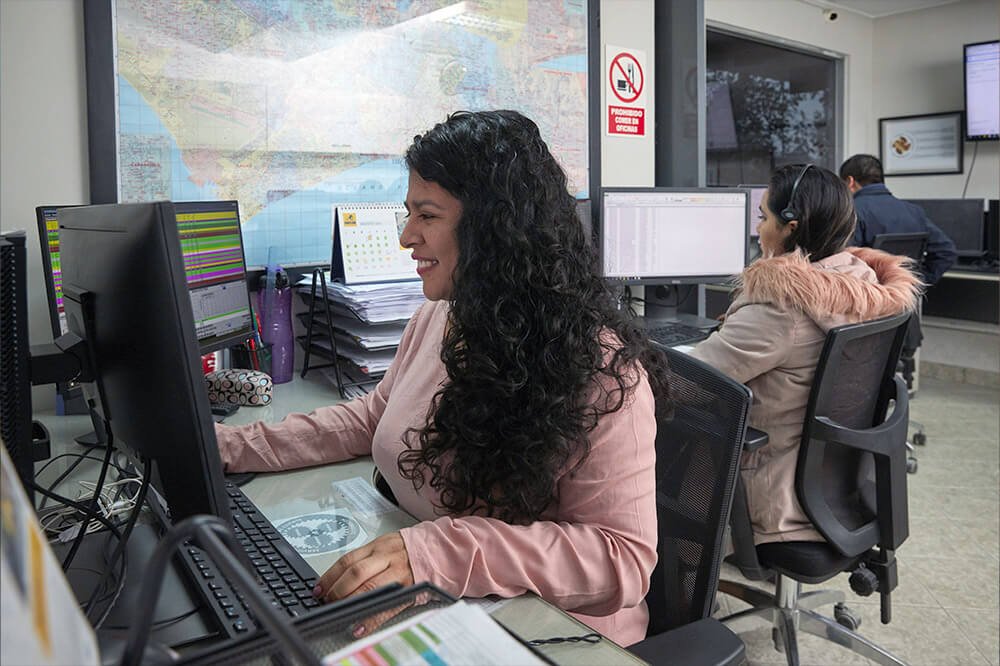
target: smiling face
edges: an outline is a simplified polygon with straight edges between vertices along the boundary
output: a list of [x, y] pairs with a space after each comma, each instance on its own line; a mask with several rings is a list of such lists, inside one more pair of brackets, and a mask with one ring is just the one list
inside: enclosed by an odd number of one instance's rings
[[400, 245], [413, 250], [412, 257], [417, 263], [417, 272], [423, 282], [423, 291], [427, 299], [432, 301], [449, 299], [452, 291], [452, 277], [457, 265], [459, 256], [457, 229], [462, 212], [461, 202], [436, 183], [425, 180], [411, 169], [407, 197], [405, 203], [408, 213], [407, 221], [400, 238]]
[[798, 227], [798, 220], [793, 220], [785, 224], [768, 208], [769, 190], [765, 190], [761, 200], [759, 215], [760, 219], [758, 230], [761, 249], [765, 256], [776, 256], [785, 253], [785, 239]]

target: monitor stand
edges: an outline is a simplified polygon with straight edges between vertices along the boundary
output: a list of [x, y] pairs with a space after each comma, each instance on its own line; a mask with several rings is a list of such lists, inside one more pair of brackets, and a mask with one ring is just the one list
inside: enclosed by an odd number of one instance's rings
[[90, 415], [93, 428], [91, 432], [75, 437], [74, 440], [80, 445], [89, 447], [106, 445], [107, 441], [102, 419], [97, 414], [95, 410], [90, 410]]
[[[718, 320], [697, 316], [698, 284], [689, 285], [674, 285], [658, 286], [654, 288], [646, 287], [646, 300], [643, 317], [649, 326], [674, 322], [705, 329], [715, 328], [719, 324]], [[688, 308], [696, 310], [688, 313]]]
[[75, 437], [74, 441], [83, 446], [91, 447], [106, 444], [103, 425], [99, 417], [92, 413], [85, 397], [81, 386], [67, 383], [58, 383], [56, 397], [56, 413], [60, 415], [79, 415], [90, 414], [93, 428], [91, 432]]

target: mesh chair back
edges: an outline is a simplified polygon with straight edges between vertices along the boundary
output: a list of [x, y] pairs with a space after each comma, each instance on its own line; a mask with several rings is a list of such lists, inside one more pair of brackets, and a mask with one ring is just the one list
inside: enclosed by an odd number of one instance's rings
[[[894, 375], [909, 316], [907, 312], [890, 317], [836, 328], [829, 331], [817, 368], [808, 404], [797, 468], [797, 492], [804, 509], [816, 527], [832, 546], [846, 556], [853, 556], [889, 541], [902, 541], [906, 535], [905, 443], [908, 412], [907, 393]], [[886, 419], [889, 405], [895, 399], [892, 416]]]
[[658, 524], [658, 563], [651, 577], [651, 586], [646, 598], [650, 611], [649, 635], [654, 635], [711, 615], [718, 579], [726, 526], [732, 501], [751, 400], [750, 390], [709, 366], [680, 352], [669, 349], [665, 351], [669, 358], [672, 416], [658, 419], [656, 445], [656, 489]]
[[915, 261], [917, 268], [922, 264], [928, 240], [928, 232], [916, 232], [912, 233], [902, 233], [880, 234], [876, 235], [872, 243], [873, 249], [879, 249], [891, 254], [905, 256]]

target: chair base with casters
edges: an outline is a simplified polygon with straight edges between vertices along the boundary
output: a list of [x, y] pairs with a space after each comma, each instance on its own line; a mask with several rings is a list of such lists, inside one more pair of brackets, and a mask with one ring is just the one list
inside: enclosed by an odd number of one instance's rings
[[[844, 605], [846, 594], [839, 590], [820, 590], [801, 593], [801, 583], [779, 573], [774, 594], [748, 584], [719, 580], [719, 591], [730, 595], [752, 605], [754, 607], [719, 619], [728, 628], [738, 634], [759, 628], [761, 621], [771, 625], [775, 650], [785, 654], [789, 666], [799, 664], [797, 635], [802, 632], [822, 638], [846, 648], [879, 664], [902, 666], [906, 663], [854, 631], [860, 624], [860, 619]], [[834, 621], [813, 611], [818, 607], [834, 604]]]

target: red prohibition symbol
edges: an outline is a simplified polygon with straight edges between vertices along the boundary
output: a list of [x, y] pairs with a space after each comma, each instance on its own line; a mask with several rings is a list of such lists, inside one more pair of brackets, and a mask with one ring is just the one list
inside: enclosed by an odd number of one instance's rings
[[636, 101], [642, 91], [644, 81], [644, 77], [641, 67], [638, 62], [632, 55], [623, 52], [614, 57], [610, 69], [610, 81], [612, 90], [617, 98], [623, 102], [630, 103]]

